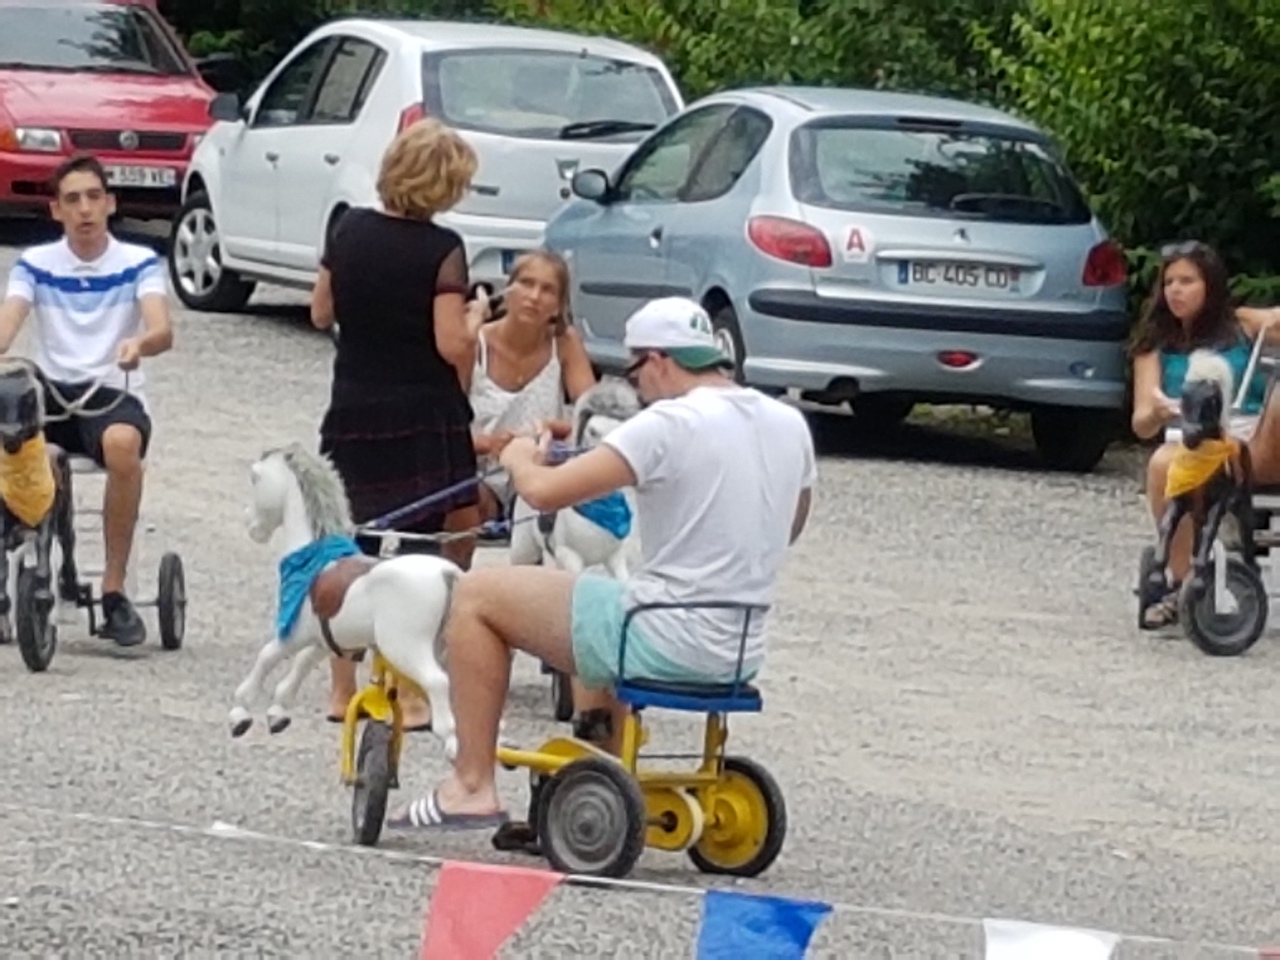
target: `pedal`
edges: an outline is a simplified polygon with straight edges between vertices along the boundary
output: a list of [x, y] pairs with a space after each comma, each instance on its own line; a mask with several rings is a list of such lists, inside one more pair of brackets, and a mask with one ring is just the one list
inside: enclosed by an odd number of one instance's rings
[[495, 849], [502, 852], [514, 852], [523, 853], [533, 856], [541, 856], [542, 851], [537, 841], [536, 831], [528, 822], [510, 821], [498, 828], [490, 840]]

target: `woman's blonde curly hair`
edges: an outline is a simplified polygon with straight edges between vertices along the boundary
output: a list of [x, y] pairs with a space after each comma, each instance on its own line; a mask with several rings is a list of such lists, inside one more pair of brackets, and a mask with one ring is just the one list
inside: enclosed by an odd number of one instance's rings
[[433, 117], [415, 122], [397, 135], [385, 152], [376, 185], [377, 192], [387, 211], [413, 219], [425, 220], [454, 206], [466, 195], [478, 166], [478, 157], [473, 148], [455, 132]]

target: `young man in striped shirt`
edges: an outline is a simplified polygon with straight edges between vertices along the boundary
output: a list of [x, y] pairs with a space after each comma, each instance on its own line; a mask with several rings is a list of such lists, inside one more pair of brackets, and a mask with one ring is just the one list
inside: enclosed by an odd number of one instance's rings
[[[63, 239], [24, 250], [10, 273], [6, 296], [0, 307], [0, 354], [8, 351], [27, 317], [34, 317], [33, 358], [57, 393], [46, 392], [47, 413], [56, 415], [85, 394], [100, 377], [104, 380], [81, 415], [47, 425], [46, 438], [69, 453], [90, 457], [107, 472], [104, 506], [105, 567], [101, 584], [103, 624], [100, 634], [128, 647], [145, 641], [145, 625], [125, 593], [126, 571], [141, 499], [143, 462], [152, 430], [139, 361], [171, 349], [172, 333], [165, 281], [160, 259], [150, 248], [118, 241], [107, 228], [116, 206], [102, 165], [89, 155], [72, 156], [54, 173], [51, 214], [64, 227]], [[64, 598], [74, 597], [75, 583], [59, 584]], [[91, 415], [105, 407], [114, 407], [105, 415]]]

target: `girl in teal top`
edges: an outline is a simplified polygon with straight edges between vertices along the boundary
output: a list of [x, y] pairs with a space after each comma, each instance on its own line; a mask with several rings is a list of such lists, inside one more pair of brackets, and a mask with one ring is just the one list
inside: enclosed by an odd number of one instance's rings
[[[1232, 306], [1227, 268], [1213, 248], [1194, 241], [1164, 247], [1160, 272], [1141, 319], [1131, 353], [1134, 370], [1133, 430], [1141, 439], [1152, 439], [1180, 419], [1179, 398], [1190, 352], [1196, 349], [1215, 349], [1232, 368], [1237, 396], [1258, 336], [1280, 343], [1280, 308], [1261, 309]], [[1259, 371], [1250, 380], [1241, 405], [1232, 418], [1232, 434], [1249, 446], [1257, 484], [1280, 484], [1280, 428], [1262, 418], [1268, 377]], [[1190, 570], [1192, 531], [1189, 518], [1182, 523], [1171, 544], [1168, 578], [1174, 586], [1162, 602], [1144, 612], [1144, 626], [1154, 629], [1176, 621], [1178, 586]], [[1148, 465], [1146, 491], [1153, 520], [1157, 525], [1165, 509], [1164, 485], [1176, 442], [1166, 442], [1154, 452]]]

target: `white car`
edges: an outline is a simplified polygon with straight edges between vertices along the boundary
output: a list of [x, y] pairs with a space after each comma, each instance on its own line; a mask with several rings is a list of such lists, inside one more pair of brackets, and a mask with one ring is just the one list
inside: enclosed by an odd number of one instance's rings
[[242, 107], [235, 94], [220, 94], [209, 107], [215, 123], [195, 151], [182, 188], [182, 206], [173, 223], [168, 263], [174, 287], [186, 306], [205, 311], [234, 311], [245, 305], [258, 280], [308, 289], [314, 282], [326, 238], [346, 208], [379, 205], [374, 185], [383, 152], [397, 131], [425, 115], [436, 116], [464, 136], [477, 150], [480, 164], [469, 197], [438, 220], [464, 237], [473, 282], [500, 285], [518, 253], [541, 244], [546, 220], [569, 198], [569, 183], [578, 168], [616, 168], [644, 135], [684, 108], [683, 97], [661, 59], [629, 43], [562, 32], [472, 23], [346, 19], [325, 24], [306, 37], [279, 63]]

